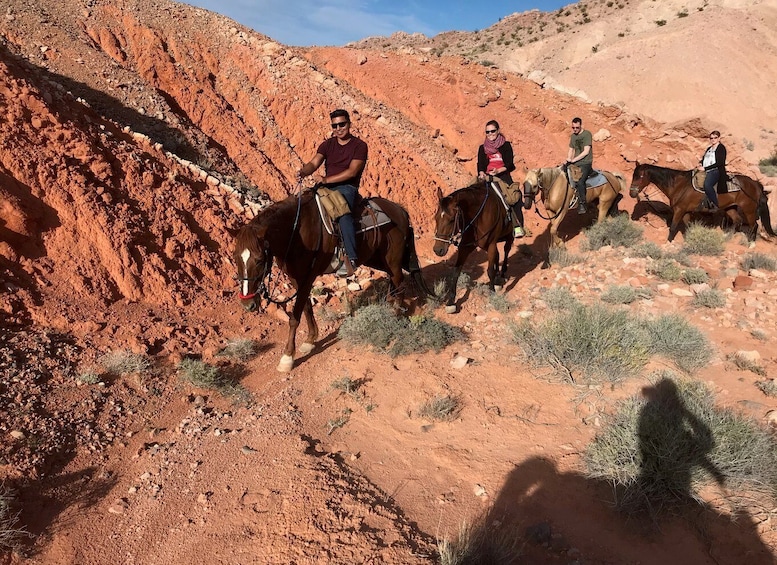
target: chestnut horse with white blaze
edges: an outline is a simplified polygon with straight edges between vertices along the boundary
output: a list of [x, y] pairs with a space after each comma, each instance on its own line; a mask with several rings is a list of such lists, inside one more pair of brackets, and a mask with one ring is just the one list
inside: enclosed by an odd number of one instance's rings
[[[287, 342], [277, 370], [288, 373], [293, 367], [296, 347], [296, 332], [303, 313], [307, 323], [307, 337], [299, 349], [303, 356], [313, 351], [318, 337], [318, 328], [314, 317], [310, 295], [315, 279], [322, 274], [333, 272], [332, 262], [338, 239], [324, 227], [313, 192], [306, 191], [298, 196], [293, 195], [268, 207], [237, 232], [233, 257], [237, 268], [237, 278], [240, 284], [239, 299], [248, 312], [261, 308], [261, 300], [272, 300], [269, 289], [273, 262], [287, 275], [296, 291], [293, 307], [289, 317], [289, 330]], [[372, 198], [389, 219], [387, 223], [357, 233], [357, 245], [358, 257], [361, 264], [388, 273], [391, 287], [390, 298], [401, 297], [404, 290], [404, 269], [410, 273], [421, 292], [431, 294], [421, 275], [414, 242], [414, 234], [407, 211], [399, 205], [383, 198]], [[362, 201], [355, 211], [355, 217], [360, 217], [367, 201]]]

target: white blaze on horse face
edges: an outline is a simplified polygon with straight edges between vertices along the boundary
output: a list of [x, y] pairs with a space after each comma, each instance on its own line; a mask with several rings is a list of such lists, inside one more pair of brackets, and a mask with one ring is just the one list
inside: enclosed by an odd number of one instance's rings
[[250, 252], [248, 249], [244, 249], [240, 256], [243, 261], [243, 288], [242, 293], [244, 296], [249, 294], [249, 283], [247, 275], [248, 273], [248, 261], [250, 257]]

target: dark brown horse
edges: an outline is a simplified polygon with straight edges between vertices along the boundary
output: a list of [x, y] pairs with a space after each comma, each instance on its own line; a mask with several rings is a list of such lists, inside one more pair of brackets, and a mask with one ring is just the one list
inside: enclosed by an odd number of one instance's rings
[[[495, 291], [495, 285], [503, 285], [505, 281], [508, 257], [513, 241], [513, 228], [511, 223], [507, 221], [507, 213], [501, 200], [492, 188], [483, 183], [478, 183], [468, 187], [460, 189], [445, 198], [438, 187], [438, 208], [434, 218], [436, 222], [434, 252], [441, 257], [447, 253], [451, 244], [457, 247], [458, 251], [453, 278], [446, 305], [446, 311], [452, 313], [456, 311], [455, 300], [456, 285], [464, 263], [477, 246], [486, 251], [488, 260], [487, 271], [490, 289]], [[500, 265], [497, 242], [504, 242], [504, 258]]]
[[[296, 332], [303, 312], [307, 323], [307, 338], [300, 348], [301, 354], [309, 354], [315, 347], [318, 331], [309, 297], [314, 282], [317, 277], [333, 270], [332, 263], [337, 239], [324, 228], [313, 193], [307, 191], [299, 196], [291, 196], [268, 207], [237, 232], [234, 254], [240, 288], [239, 299], [249, 312], [261, 307], [261, 299], [272, 300], [269, 290], [273, 261], [289, 278], [296, 291], [294, 306], [289, 318], [289, 335], [277, 370], [288, 373], [293, 367], [296, 344]], [[395, 298], [403, 292], [403, 268], [413, 276], [421, 292], [430, 292], [421, 276], [414, 243], [414, 234], [407, 211], [399, 205], [383, 198], [373, 198], [391, 221], [387, 223], [357, 235], [358, 256], [361, 264], [389, 273], [391, 293]], [[358, 217], [363, 209], [363, 201], [354, 214]]]
[[[633, 175], [629, 194], [635, 199], [650, 184], [654, 184], [667, 196], [673, 213], [668, 238], [670, 242], [674, 239], [682, 223], [687, 225], [691, 212], [706, 212], [699, 209], [705, 194], [693, 188], [693, 180], [694, 170], [678, 170], [647, 164], [637, 163]], [[775, 235], [771, 223], [766, 194], [762, 183], [744, 175], [734, 175], [739, 182], [741, 190], [718, 195], [719, 208], [732, 218], [737, 229], [745, 222], [749, 228], [747, 235], [749, 241], [755, 241], [758, 229], [757, 220], [760, 218], [766, 231], [771, 237]]]

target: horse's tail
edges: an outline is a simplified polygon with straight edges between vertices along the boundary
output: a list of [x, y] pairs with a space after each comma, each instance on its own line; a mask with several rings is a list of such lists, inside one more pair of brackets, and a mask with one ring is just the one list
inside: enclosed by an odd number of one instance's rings
[[772, 226], [771, 221], [767, 195], [763, 185], [760, 181], [756, 181], [760, 189], [760, 194], [757, 209], [758, 215], [762, 223], [763, 228], [769, 235], [774, 237], [777, 236]]
[[429, 288], [421, 273], [421, 269], [415, 247], [415, 239], [413, 226], [408, 223], [408, 231], [406, 236], [405, 245], [402, 262], [402, 268], [409, 272], [418, 288], [427, 296], [437, 297], [435, 293]]

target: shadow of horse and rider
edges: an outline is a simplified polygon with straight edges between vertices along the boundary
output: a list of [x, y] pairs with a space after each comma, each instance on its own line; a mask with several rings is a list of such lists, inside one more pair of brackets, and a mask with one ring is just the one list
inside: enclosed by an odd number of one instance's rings
[[[607, 481], [588, 478], [579, 473], [560, 470], [554, 460], [543, 457], [532, 457], [516, 465], [508, 474], [492, 505], [474, 521], [468, 540], [478, 548], [470, 554], [469, 565], [556, 562], [561, 557], [575, 557], [570, 551], [574, 546], [583, 563], [640, 563], [645, 564], [684, 563], [726, 565], [774, 565], [774, 550], [761, 539], [755, 519], [741, 507], [729, 514], [719, 511], [700, 499], [692, 486], [692, 475], [704, 474], [706, 481], [725, 489], [726, 475], [708, 459], [717, 438], [683, 402], [673, 380], [664, 379], [643, 390], [644, 399], [635, 433], [639, 452], [632, 454], [639, 464], [639, 473], [633, 483], [615, 491]], [[623, 499], [630, 491], [636, 499], [624, 506]], [[667, 428], [681, 431], [670, 436], [664, 432]], [[681, 445], [666, 445], [668, 436]], [[673, 457], [662, 457], [671, 452]]]

